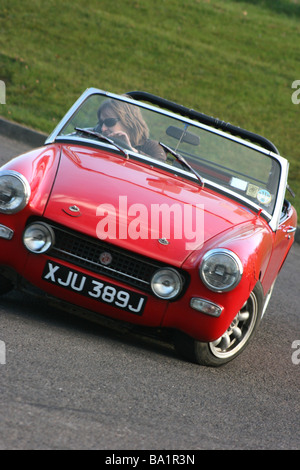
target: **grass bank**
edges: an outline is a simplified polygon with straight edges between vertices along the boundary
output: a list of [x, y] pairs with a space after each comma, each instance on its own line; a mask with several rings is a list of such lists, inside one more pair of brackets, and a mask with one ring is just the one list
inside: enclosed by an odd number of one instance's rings
[[6, 85], [6, 104], [0, 104], [0, 116], [49, 133], [71, 105], [86, 88], [93, 86], [118, 93], [136, 89], [145, 90], [263, 135], [274, 142], [282, 154], [288, 158], [291, 164], [289, 181], [297, 196], [294, 202], [300, 214], [300, 105], [292, 103], [292, 83], [300, 77], [299, 64], [300, 48], [300, 5], [298, 0], [225, 0], [118, 0], [62, 1], [22, 0], [1, 0], [0, 23], [0, 78]]

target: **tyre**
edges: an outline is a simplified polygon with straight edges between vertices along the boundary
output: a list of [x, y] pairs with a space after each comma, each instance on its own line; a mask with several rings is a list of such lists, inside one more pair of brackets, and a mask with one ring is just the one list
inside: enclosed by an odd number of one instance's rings
[[1, 275], [0, 276], [0, 295], [3, 295], [11, 291], [14, 287], [13, 283], [12, 282]]
[[207, 343], [200, 342], [181, 332], [177, 332], [174, 337], [174, 345], [178, 353], [188, 360], [206, 366], [217, 367], [227, 363], [239, 355], [245, 348], [248, 344], [261, 320], [264, 304], [264, 299], [262, 287], [258, 282], [245, 304], [238, 313], [225, 333], [215, 341]]

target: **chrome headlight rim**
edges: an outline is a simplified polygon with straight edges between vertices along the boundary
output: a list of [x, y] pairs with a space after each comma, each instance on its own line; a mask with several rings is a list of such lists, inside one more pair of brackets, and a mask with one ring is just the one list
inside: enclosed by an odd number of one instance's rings
[[31, 193], [31, 189], [29, 184], [26, 178], [20, 173], [14, 170], [3, 170], [5, 171], [0, 171], [0, 181], [2, 179], [1, 178], [7, 176], [15, 178], [20, 182], [21, 182], [23, 189], [23, 195], [20, 203], [16, 207], [10, 208], [1, 207], [1, 204], [0, 207], [0, 213], [7, 214], [14, 214], [21, 211], [21, 210], [25, 208], [29, 201]]
[[[204, 256], [202, 260], [200, 265], [199, 272], [201, 279], [205, 286], [211, 291], [220, 293], [232, 291], [239, 283], [242, 277], [243, 271], [243, 266], [241, 261], [239, 257], [232, 251], [228, 249], [222, 248], [213, 249], [208, 251]], [[236, 267], [236, 276], [234, 281], [230, 285], [221, 287], [219, 286], [217, 287], [209, 283], [207, 278], [204, 273], [204, 269], [205, 263], [207, 263], [209, 259], [214, 256], [219, 256], [217, 255], [222, 255], [228, 257], [232, 261], [233, 261]]]
[[[165, 267], [167, 268], [161, 268], [156, 271], [153, 275], [151, 281], [151, 288], [154, 295], [159, 298], [165, 300], [173, 300], [177, 298], [181, 294], [183, 287], [183, 278], [177, 270], [173, 268]], [[177, 286], [173, 288], [173, 290], [168, 293], [163, 294], [158, 291], [156, 284], [159, 278], [163, 276], [173, 278]]]
[[[36, 254], [43, 254], [48, 252], [53, 246], [55, 242], [55, 235], [53, 229], [47, 223], [38, 221], [39, 222], [33, 222], [28, 225], [25, 229], [23, 233], [23, 243], [26, 249], [30, 252]], [[33, 249], [33, 243], [29, 239], [29, 230], [37, 230], [40, 229], [44, 236], [44, 244], [39, 248]], [[37, 241], [41, 241], [41, 239]]]

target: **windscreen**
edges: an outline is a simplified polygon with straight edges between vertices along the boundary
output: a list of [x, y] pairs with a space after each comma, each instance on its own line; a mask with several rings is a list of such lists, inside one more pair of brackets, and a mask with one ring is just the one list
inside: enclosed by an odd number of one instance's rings
[[229, 196], [247, 200], [259, 206], [272, 216], [278, 189], [280, 174], [280, 164], [264, 150], [239, 139], [185, 118], [145, 104], [135, 104], [125, 96], [118, 99], [99, 94], [93, 94], [81, 104], [59, 133], [58, 138], [70, 137], [82, 140], [88, 144], [92, 142], [102, 145], [110, 141], [132, 153], [134, 158], [140, 157], [151, 166], [156, 162], [166, 170], [191, 178], [191, 171], [159, 144], [163, 143], [185, 159], [188, 163], [201, 177], [204, 181], [217, 189], [224, 189]]

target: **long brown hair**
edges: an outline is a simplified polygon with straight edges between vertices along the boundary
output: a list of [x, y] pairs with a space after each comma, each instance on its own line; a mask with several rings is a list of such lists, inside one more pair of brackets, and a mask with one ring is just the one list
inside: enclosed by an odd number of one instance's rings
[[97, 113], [99, 122], [100, 120], [102, 111], [105, 109], [111, 109], [119, 119], [123, 126], [127, 132], [131, 143], [133, 147], [139, 146], [144, 144], [149, 137], [149, 130], [147, 125], [140, 111], [139, 107], [133, 105], [126, 102], [120, 101], [113, 99], [108, 99], [100, 106]]

